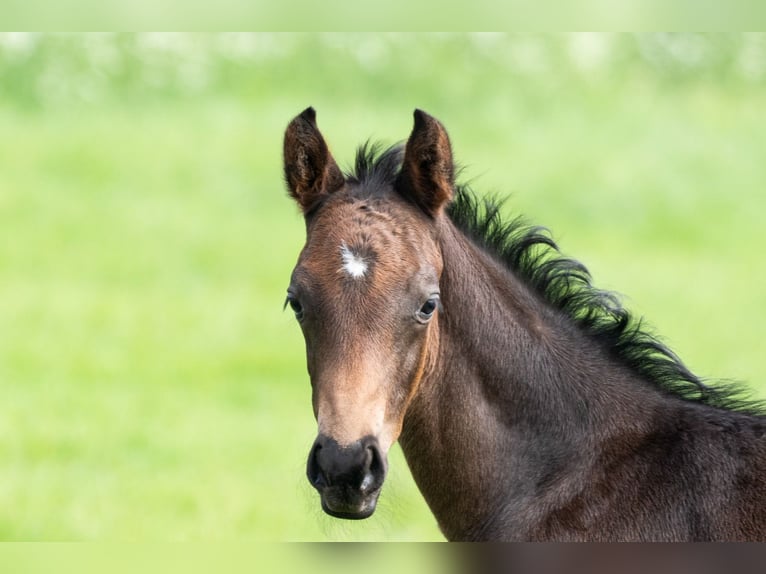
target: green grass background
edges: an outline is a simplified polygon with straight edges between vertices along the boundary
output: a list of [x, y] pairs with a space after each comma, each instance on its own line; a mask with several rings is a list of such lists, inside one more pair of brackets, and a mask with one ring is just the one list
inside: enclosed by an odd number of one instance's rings
[[766, 397], [764, 345], [766, 212], [766, 42], [764, 35], [201, 35], [0, 35], [0, 483], [0, 540], [441, 540], [397, 447], [392, 452], [389, 478], [376, 516], [360, 523], [326, 518], [304, 476], [304, 460], [316, 432], [300, 331], [282, 305], [289, 275], [303, 241], [303, 222], [280, 179], [282, 134], [287, 122], [309, 104], [318, 110], [318, 122], [340, 164], [349, 166], [356, 145], [370, 137], [390, 144], [408, 136], [415, 106], [438, 116], [448, 128], [463, 175], [480, 192], [511, 196], [506, 209], [550, 227], [565, 252], [588, 265], [598, 286], [622, 292], [628, 306], [644, 316], [697, 374], [748, 382], [756, 395]]

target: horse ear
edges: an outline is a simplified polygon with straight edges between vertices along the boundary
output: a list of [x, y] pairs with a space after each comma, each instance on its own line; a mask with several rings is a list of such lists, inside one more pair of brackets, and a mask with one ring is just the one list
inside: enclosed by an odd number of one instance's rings
[[406, 145], [404, 159], [398, 187], [401, 193], [412, 200], [431, 216], [435, 216], [453, 198], [454, 170], [450, 140], [444, 127], [438, 120], [421, 110], [416, 109], [414, 113], [414, 127]]
[[284, 140], [284, 173], [289, 193], [298, 202], [305, 215], [321, 197], [338, 190], [344, 183], [344, 178], [316, 124], [316, 114], [313, 108], [309, 107], [291, 121], [286, 130]]

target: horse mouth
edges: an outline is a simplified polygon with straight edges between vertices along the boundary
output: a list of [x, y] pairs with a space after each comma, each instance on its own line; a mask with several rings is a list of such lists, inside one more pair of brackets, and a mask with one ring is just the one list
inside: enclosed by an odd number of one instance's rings
[[368, 518], [374, 513], [385, 478], [387, 465], [385, 455], [381, 450], [375, 437], [365, 437], [349, 445], [341, 446], [333, 439], [320, 433], [309, 454], [306, 471], [308, 480], [320, 495], [322, 508], [325, 513], [336, 518], [355, 520]]
[[321, 494], [321, 502], [322, 510], [327, 514], [336, 518], [351, 520], [360, 520], [368, 518], [375, 512], [380, 489], [365, 496], [357, 495], [348, 496], [343, 496], [339, 493], [328, 489]]

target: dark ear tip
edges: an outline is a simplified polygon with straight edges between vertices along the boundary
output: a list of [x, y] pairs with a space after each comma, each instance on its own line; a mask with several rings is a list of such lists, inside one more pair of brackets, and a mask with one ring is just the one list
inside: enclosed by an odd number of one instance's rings
[[316, 123], [316, 112], [313, 107], [309, 106], [299, 115], [300, 118], [314, 124]]
[[415, 126], [421, 126], [427, 122], [430, 117], [427, 113], [420, 109], [416, 108], [413, 113], [414, 120]]
[[414, 128], [421, 129], [429, 125], [436, 126], [442, 129], [441, 123], [437, 119], [426, 112], [420, 109], [415, 109], [413, 114], [414, 118]]

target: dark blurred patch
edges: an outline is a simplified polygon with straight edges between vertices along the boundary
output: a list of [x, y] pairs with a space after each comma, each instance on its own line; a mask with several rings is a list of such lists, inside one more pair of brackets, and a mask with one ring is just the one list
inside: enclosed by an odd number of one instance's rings
[[459, 556], [461, 574], [491, 574], [510, 571], [516, 574], [559, 574], [563, 572], [575, 574], [718, 574], [762, 572], [766, 550], [766, 546], [761, 544], [664, 544], [658, 543], [636, 544], [566, 544], [512, 544], [460, 545], [456, 552]]

